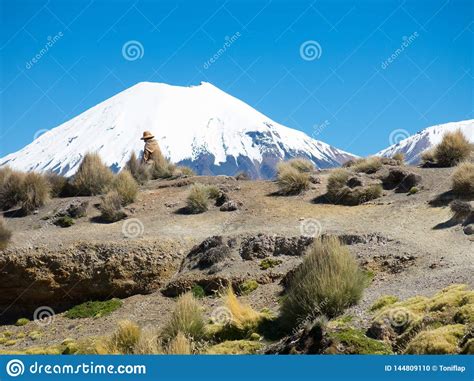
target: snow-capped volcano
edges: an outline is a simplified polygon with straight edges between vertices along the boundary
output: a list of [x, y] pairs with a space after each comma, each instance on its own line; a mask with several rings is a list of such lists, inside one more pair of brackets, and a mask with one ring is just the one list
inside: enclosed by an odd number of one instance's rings
[[199, 174], [223, 174], [232, 175], [242, 170], [254, 177], [268, 178], [274, 175], [275, 166], [278, 161], [295, 157], [305, 157], [311, 160], [319, 167], [335, 167], [354, 156], [310, 137], [302, 132], [280, 125], [243, 102], [207, 83], [202, 83], [198, 86], [186, 87], [175, 86], [159, 83], [142, 82], [102, 102], [74, 118], [47, 132], [19, 151], [0, 159], [0, 166], [7, 165], [20, 170], [52, 171], [68, 176], [73, 175], [86, 152], [98, 152], [107, 165], [116, 170], [123, 168], [133, 150], [139, 155], [144, 144], [140, 139], [145, 129], [153, 132], [163, 152], [172, 162], [184, 164], [192, 168]]
[[445, 133], [461, 130], [471, 143], [474, 143], [474, 119], [469, 120], [449, 123], [429, 127], [377, 153], [376, 156], [392, 157], [395, 153], [403, 153], [406, 161], [410, 164], [418, 164], [421, 158], [421, 154], [425, 151], [435, 146], [440, 143]]

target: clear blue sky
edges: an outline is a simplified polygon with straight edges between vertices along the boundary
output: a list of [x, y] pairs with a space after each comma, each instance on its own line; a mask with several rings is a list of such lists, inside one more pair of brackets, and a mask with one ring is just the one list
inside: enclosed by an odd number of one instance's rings
[[[387, 146], [391, 132], [399, 128], [412, 133], [430, 125], [473, 118], [473, 2], [469, 0], [369, 1], [178, 1], [41, 1], [1, 0], [1, 83], [0, 156], [17, 150], [32, 141], [39, 131], [57, 126], [120, 91], [141, 81], [153, 81], [179, 85], [193, 85], [205, 80], [243, 100], [276, 121], [304, 131], [320, 140], [360, 155], [373, 153]], [[127, 61], [121, 52], [124, 45], [133, 39], [143, 46], [143, 57]], [[317, 41], [317, 57], [301, 55], [300, 47], [307, 41]], [[222, 55], [216, 52], [233, 36], [234, 40]], [[217, 53], [219, 58], [207, 68], [206, 62]], [[49, 40], [51, 45], [45, 53], [44, 48]], [[390, 56], [394, 57], [391, 63], [385, 62]]]

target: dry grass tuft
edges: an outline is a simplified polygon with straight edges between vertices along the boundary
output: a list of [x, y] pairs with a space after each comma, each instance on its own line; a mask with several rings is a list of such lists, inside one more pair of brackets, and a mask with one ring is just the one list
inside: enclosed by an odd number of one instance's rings
[[45, 174], [46, 179], [50, 185], [51, 193], [51, 197], [64, 197], [69, 195], [70, 191], [70, 185], [67, 178], [52, 172]]
[[44, 176], [33, 172], [29, 172], [24, 176], [23, 181], [21, 186], [20, 201], [21, 208], [24, 213], [28, 214], [41, 207], [49, 200], [50, 194], [50, 187], [49, 183]]
[[105, 193], [109, 190], [113, 180], [113, 174], [109, 168], [103, 163], [101, 157], [96, 153], [87, 153], [80, 165], [78, 170], [75, 175], [72, 183], [76, 193], [78, 195], [84, 196], [97, 195]]
[[205, 334], [205, 325], [201, 306], [190, 292], [179, 297], [178, 301], [169, 321], [164, 328], [162, 332], [162, 336], [165, 341], [169, 342], [175, 338], [181, 333], [194, 340], [197, 341], [201, 340]]
[[102, 200], [99, 206], [99, 210], [101, 211], [101, 217], [102, 221], [111, 223], [124, 219], [126, 215], [122, 208], [122, 199], [120, 195], [115, 190], [108, 192], [104, 197], [103, 195]]
[[191, 188], [190, 192], [186, 200], [187, 211], [192, 214], [197, 214], [202, 213], [208, 210], [209, 206], [209, 194], [208, 189], [205, 185], [197, 183], [199, 184], [194, 184]]
[[132, 322], [128, 320], [118, 322], [118, 327], [116, 331], [111, 337], [106, 344], [107, 353], [112, 354], [131, 354], [135, 353], [135, 349], [140, 340], [141, 334], [141, 330], [139, 326]]
[[472, 146], [469, 141], [459, 129], [457, 131], [445, 134], [441, 142], [434, 148], [434, 157], [438, 165], [446, 167], [454, 166], [463, 161], [469, 159], [472, 150]]
[[314, 171], [315, 170], [315, 166], [314, 165], [310, 160], [302, 158], [293, 158], [295, 159], [291, 159], [286, 162], [287, 163], [292, 167], [296, 169], [300, 172], [305, 172], [309, 173]]
[[139, 190], [138, 185], [131, 173], [131, 172], [127, 170], [122, 170], [114, 179], [112, 185], [112, 189], [118, 193], [121, 198], [122, 204], [124, 206], [133, 203], [136, 199]]
[[403, 153], [399, 152], [395, 154], [392, 156], [392, 160], [393, 159], [401, 163], [403, 163], [405, 159], [405, 155]]
[[265, 315], [255, 310], [249, 305], [241, 303], [233, 291], [232, 287], [228, 287], [224, 295], [224, 299], [225, 305], [229, 311], [232, 317], [231, 324], [237, 328], [241, 330], [250, 330], [256, 327], [261, 320], [266, 317]]
[[20, 172], [14, 171], [7, 167], [0, 169], [0, 208], [3, 210], [8, 210], [14, 207], [20, 202], [23, 191], [23, 185], [25, 174]]
[[128, 161], [125, 168], [130, 172], [136, 181], [140, 184], [145, 184], [151, 178], [151, 174], [148, 166], [144, 164], [139, 160], [134, 152], [132, 152]]
[[456, 168], [452, 176], [452, 188], [454, 192], [459, 195], [466, 195], [464, 196], [474, 195], [474, 163], [468, 162], [461, 162]]
[[193, 353], [193, 347], [192, 343], [182, 332], [178, 332], [176, 336], [170, 341], [166, 349], [166, 354], [173, 355], [188, 355]]
[[355, 160], [351, 167], [355, 172], [361, 172], [369, 174], [372, 174], [378, 171], [382, 166], [382, 159], [379, 157], [370, 157], [366, 158], [362, 158]]
[[279, 193], [283, 195], [294, 195], [299, 194], [308, 189], [310, 185], [310, 179], [309, 172], [304, 171], [304, 173], [295, 167], [295, 163], [286, 162], [280, 163], [277, 167], [277, 183], [279, 187]]
[[6, 226], [5, 221], [2, 216], [1, 218], [0, 216], [0, 250], [2, 250], [6, 249], [11, 239], [12, 233]]
[[359, 301], [368, 282], [366, 274], [362, 271], [354, 257], [350, 253], [346, 246], [342, 245], [337, 237], [329, 237], [322, 239], [318, 239], [313, 245], [292, 278], [282, 304], [281, 317], [283, 325], [288, 328], [294, 327], [306, 318], [324, 315], [330, 319], [343, 313], [345, 309]]

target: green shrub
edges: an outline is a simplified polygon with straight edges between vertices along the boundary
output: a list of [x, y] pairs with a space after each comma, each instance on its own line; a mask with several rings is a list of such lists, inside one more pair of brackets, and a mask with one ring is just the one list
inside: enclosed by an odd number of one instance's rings
[[201, 306], [190, 292], [179, 297], [175, 308], [168, 322], [165, 326], [162, 332], [162, 336], [166, 342], [175, 338], [181, 331], [185, 336], [197, 341], [203, 338], [205, 334], [205, 325]]
[[415, 194], [419, 192], [419, 188], [414, 186], [415, 187], [411, 187], [408, 193], [410, 195], [411, 195]]
[[109, 190], [113, 180], [113, 174], [109, 168], [103, 163], [100, 157], [97, 153], [87, 153], [80, 165], [74, 177], [72, 184], [77, 195], [88, 196], [93, 195], [97, 195], [105, 193]]
[[367, 158], [361, 158], [356, 160], [351, 167], [355, 172], [361, 172], [365, 173], [370, 174], [377, 172], [382, 166], [382, 162], [381, 158], [377, 157], [369, 157]]
[[355, 259], [346, 247], [334, 236], [316, 240], [301, 264], [296, 270], [291, 279], [281, 307], [281, 320], [284, 327], [291, 328], [306, 318], [324, 315], [330, 319], [343, 313], [345, 309], [359, 301], [367, 284], [367, 278]]
[[434, 148], [434, 157], [438, 165], [448, 167], [457, 165], [460, 162], [468, 159], [472, 150], [472, 147], [469, 141], [460, 130], [454, 132], [446, 133], [443, 137], [442, 141]]
[[258, 284], [256, 280], [250, 279], [248, 279], [241, 283], [238, 287], [238, 293], [241, 295], [247, 295], [251, 293], [257, 289], [258, 288]]
[[202, 286], [195, 284], [191, 289], [191, 291], [194, 297], [198, 299], [203, 298], [206, 296], [205, 290], [204, 290]]
[[69, 227], [75, 224], [75, 220], [69, 216], [62, 216], [58, 218], [54, 221], [55, 226], [56, 225], [65, 228]]
[[260, 263], [259, 266], [261, 270], [267, 270], [267, 269], [275, 267], [281, 264], [282, 262], [281, 260], [269, 258], [265, 258], [267, 259], [263, 259]]
[[11, 169], [7, 167], [0, 169], [0, 208], [3, 210], [8, 210], [16, 206], [20, 202], [23, 192], [24, 173], [19, 172], [11, 170]]
[[468, 162], [461, 162], [456, 168], [452, 176], [452, 186], [454, 193], [460, 195], [464, 195], [468, 196], [470, 195], [474, 195], [474, 163]]
[[112, 189], [118, 193], [121, 198], [122, 204], [124, 206], [133, 203], [136, 199], [139, 190], [138, 185], [131, 172], [127, 170], [122, 170], [114, 179], [112, 185]]
[[48, 182], [45, 177], [39, 174], [32, 172], [28, 172], [24, 177], [21, 189], [20, 199], [20, 203], [22, 211], [26, 214], [28, 214], [41, 207], [46, 203], [50, 196], [50, 186]]
[[197, 183], [199, 184], [194, 184], [191, 188], [190, 192], [186, 200], [187, 210], [189, 213], [196, 214], [202, 213], [208, 210], [209, 204], [209, 194], [208, 189], [205, 185]]
[[104, 301], [89, 301], [76, 306], [70, 309], [65, 313], [65, 317], [70, 319], [85, 318], [97, 318], [109, 315], [110, 314], [122, 306], [122, 301], [114, 298], [110, 300]]
[[280, 163], [277, 167], [277, 183], [279, 187], [279, 193], [283, 195], [294, 195], [299, 194], [308, 189], [310, 185], [310, 178], [308, 172], [302, 172], [294, 167], [291, 163], [286, 162], [284, 163]]
[[16, 321], [15, 325], [18, 326], [23, 326], [29, 323], [30, 321], [29, 319], [25, 318], [20, 318]]
[[370, 307], [370, 311], [376, 311], [381, 309], [382, 308], [397, 302], [398, 298], [396, 296], [390, 295], [384, 295], [375, 301], [373, 305]]
[[135, 152], [132, 152], [128, 161], [125, 168], [130, 172], [136, 181], [140, 184], [145, 184], [151, 177], [150, 168], [145, 164], [140, 161], [136, 156]]
[[102, 198], [101, 202], [99, 206], [99, 210], [101, 211], [101, 219], [105, 222], [115, 222], [125, 218], [126, 215], [122, 208], [122, 199], [119, 194], [115, 191], [110, 191], [104, 196]]
[[5, 222], [3, 218], [4, 217], [0, 217], [0, 250], [2, 250], [6, 249], [11, 239], [12, 233], [6, 226]]

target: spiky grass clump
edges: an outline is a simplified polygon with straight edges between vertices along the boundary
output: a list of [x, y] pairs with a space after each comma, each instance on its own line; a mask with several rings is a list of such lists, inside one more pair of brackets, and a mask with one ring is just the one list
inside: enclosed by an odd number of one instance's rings
[[99, 206], [99, 210], [101, 211], [101, 220], [105, 222], [109, 222], [110, 223], [118, 221], [125, 218], [126, 216], [125, 212], [122, 209], [122, 199], [120, 195], [119, 195], [117, 191], [110, 191], [104, 196], [102, 198], [101, 202]]
[[277, 166], [277, 183], [279, 187], [279, 193], [283, 195], [294, 195], [299, 194], [308, 189], [310, 185], [310, 179], [309, 172], [303, 172], [296, 168], [295, 165], [289, 162], [281, 163]]
[[205, 324], [202, 311], [202, 308], [198, 302], [191, 293], [187, 293], [179, 297], [179, 298], [170, 319], [162, 331], [162, 336], [165, 341], [169, 342], [178, 336], [179, 332], [187, 336], [186, 337], [191, 338], [196, 341], [201, 340], [205, 334]]
[[345, 309], [359, 301], [368, 282], [366, 274], [362, 271], [354, 257], [350, 253], [346, 246], [342, 245], [338, 238], [330, 237], [319, 239], [315, 242], [292, 278], [282, 304], [281, 313], [281, 320], [285, 328], [293, 328], [306, 318], [324, 315], [330, 319], [343, 313]]
[[345, 187], [350, 175], [350, 172], [344, 169], [340, 168], [332, 171], [328, 179], [327, 188], [327, 196], [331, 201], [335, 203], [339, 201], [339, 200], [344, 194], [340, 191]]
[[73, 179], [73, 186], [77, 195], [88, 196], [93, 195], [97, 195], [105, 193], [109, 190], [113, 180], [113, 174], [109, 168], [105, 165], [100, 157], [97, 153], [87, 153], [84, 157]]
[[403, 163], [405, 159], [405, 155], [401, 152], [399, 152], [395, 154], [392, 157], [393, 160], [395, 160], [400, 163]]
[[0, 169], [0, 208], [3, 210], [8, 210], [14, 207], [20, 202], [23, 191], [24, 173], [19, 172], [11, 170], [11, 169], [7, 167]]
[[355, 172], [361, 172], [365, 173], [370, 174], [377, 172], [382, 166], [382, 159], [379, 157], [367, 157], [369, 158], [364, 158], [358, 159], [355, 161], [351, 167]]
[[474, 163], [468, 162], [461, 162], [456, 168], [452, 176], [452, 189], [456, 194], [465, 196], [474, 195]]
[[166, 354], [173, 355], [188, 355], [193, 353], [193, 348], [192, 341], [186, 337], [186, 335], [179, 331], [176, 336], [169, 342], [166, 348]]
[[140, 327], [136, 324], [128, 320], [118, 322], [118, 327], [116, 331], [108, 341], [106, 344], [107, 353], [114, 354], [133, 354], [141, 336], [141, 331]]
[[209, 193], [208, 189], [205, 185], [197, 183], [199, 184], [194, 184], [191, 188], [190, 192], [186, 200], [187, 211], [192, 214], [197, 214], [202, 213], [208, 210], [209, 206]]
[[6, 226], [5, 221], [2, 216], [1, 218], [0, 216], [0, 250], [4, 250], [8, 245], [11, 239], [12, 233]]
[[176, 170], [176, 166], [168, 161], [168, 160], [161, 156], [159, 159], [154, 160], [150, 166], [150, 170], [151, 178], [156, 180], [157, 179], [165, 179], [173, 177]]
[[423, 151], [421, 154], [421, 160], [422, 164], [434, 164], [435, 160], [434, 151], [434, 149], [430, 149]]
[[295, 158], [290, 160], [286, 162], [291, 166], [296, 169], [300, 172], [304, 172], [309, 173], [314, 171], [315, 169], [314, 164], [309, 160], [302, 158]]
[[443, 137], [442, 141], [434, 148], [434, 157], [438, 165], [448, 167], [454, 166], [463, 161], [468, 159], [472, 150], [472, 146], [469, 141], [461, 131], [462, 130], [457, 130], [457, 131], [446, 133]]
[[41, 207], [49, 200], [50, 194], [50, 186], [48, 182], [45, 177], [39, 174], [32, 172], [28, 172], [24, 177], [22, 186], [22, 190], [20, 198], [20, 202], [22, 211], [26, 214], [28, 214]]
[[125, 168], [130, 172], [136, 181], [140, 184], [145, 184], [151, 177], [150, 168], [139, 160], [134, 152], [132, 152], [128, 161]]
[[122, 204], [123, 206], [128, 205], [134, 202], [138, 194], [138, 184], [135, 180], [130, 171], [126, 170], [122, 170], [114, 179], [112, 185], [112, 189], [118, 193], [121, 198]]
[[45, 177], [48, 182], [50, 186], [51, 192], [51, 197], [64, 197], [69, 195], [70, 189], [70, 185], [67, 178], [52, 172], [45, 174]]
[[236, 328], [243, 331], [250, 331], [255, 329], [265, 316], [264, 314], [254, 310], [251, 306], [247, 304], [241, 303], [233, 291], [232, 287], [228, 287], [223, 297], [225, 305], [231, 315], [231, 319], [230, 324]]
[[182, 177], [180, 176], [191, 177], [196, 175], [196, 174], [192, 169], [186, 166], [178, 166], [177, 168], [176, 166], [175, 174], [173, 175], [177, 176]]

